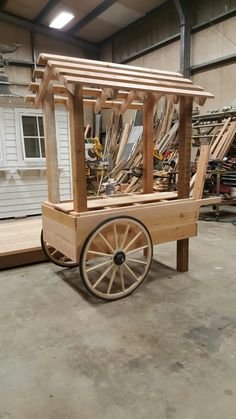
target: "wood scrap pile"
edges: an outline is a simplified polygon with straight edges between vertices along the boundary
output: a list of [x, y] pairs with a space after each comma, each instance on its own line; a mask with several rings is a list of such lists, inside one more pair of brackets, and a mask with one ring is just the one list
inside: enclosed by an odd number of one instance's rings
[[[143, 129], [142, 124], [142, 118], [139, 111], [137, 111], [132, 121], [126, 124], [122, 130], [121, 116], [114, 113], [112, 116], [112, 121], [111, 126], [107, 129], [104, 150], [104, 159], [109, 160], [110, 171], [109, 175], [119, 183], [123, 184], [128, 183], [127, 187], [123, 192], [133, 192], [142, 191], [142, 167], [143, 163], [142, 142]], [[164, 97], [160, 102], [155, 114], [154, 122], [153, 154], [155, 159], [161, 162], [164, 158], [164, 152], [169, 149], [165, 163], [159, 171], [155, 171], [154, 184], [154, 190], [167, 190], [169, 181], [165, 178], [166, 173], [173, 170], [169, 165], [169, 161], [178, 158], [177, 154], [174, 148], [178, 135], [178, 122], [173, 123], [174, 105]], [[163, 179], [158, 181], [158, 172]]]
[[[197, 137], [203, 140], [207, 137], [211, 145], [210, 150], [210, 162], [215, 161], [223, 161], [232, 147], [235, 141], [236, 135], [236, 111], [229, 111], [231, 112], [219, 113], [215, 113], [203, 115], [199, 115], [198, 120], [193, 122], [193, 132], [198, 128], [198, 135], [193, 135], [193, 139]], [[191, 179], [190, 186], [192, 192], [195, 181], [195, 175], [193, 175]], [[204, 133], [207, 131], [207, 134]]]
[[[142, 143], [142, 136], [143, 132], [141, 111], [136, 111], [132, 120], [128, 122], [122, 128], [122, 116], [113, 112], [111, 123], [106, 132], [104, 151], [104, 157], [109, 163], [109, 177], [113, 178], [120, 184], [124, 184], [123, 192], [135, 192], [142, 191], [142, 168], [143, 164]], [[177, 149], [178, 141], [178, 130], [179, 124], [175, 114], [175, 106], [165, 98], [162, 98], [158, 104], [154, 119], [154, 132], [153, 145], [154, 167], [154, 176], [153, 187], [155, 191], [165, 191], [175, 189], [176, 174], [178, 170], [178, 153]], [[191, 161], [197, 163], [201, 142], [207, 141], [211, 144], [210, 153], [210, 160], [215, 159], [223, 160], [232, 147], [236, 134], [236, 112], [230, 111], [215, 114], [195, 115], [193, 118], [192, 154]], [[193, 188], [195, 180], [194, 173], [191, 180], [191, 189]]]

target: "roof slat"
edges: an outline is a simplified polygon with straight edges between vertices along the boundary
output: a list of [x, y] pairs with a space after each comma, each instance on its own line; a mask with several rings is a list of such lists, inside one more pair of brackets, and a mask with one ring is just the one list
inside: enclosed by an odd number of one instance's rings
[[[93, 72], [106, 74], [127, 76], [140, 77], [148, 79], [169, 81], [181, 83], [186, 84], [193, 84], [192, 80], [171, 75], [156, 74], [139, 71], [129, 71], [125, 69], [109, 68], [104, 67], [85, 64], [81, 63], [82, 64], [74, 63], [70, 63], [58, 61], [48, 60], [47, 64], [54, 67], [75, 70]], [[42, 76], [42, 71], [41, 68], [37, 75]], [[35, 71], [35, 78], [38, 70], [37, 68]]]
[[206, 97], [211, 98], [215, 97], [211, 93], [202, 91], [195, 90], [194, 87], [190, 90], [174, 88], [174, 87], [147, 86], [140, 83], [128, 83], [116, 81], [117, 82], [111, 81], [98, 79], [94, 79], [79, 77], [65, 76], [61, 76], [60, 79], [68, 84], [80, 84], [86, 86], [96, 86], [107, 87], [111, 88], [114, 87], [120, 89], [125, 89], [133, 91], [140, 91], [150, 93], [155, 93], [159, 92], [163, 94], [172, 95], [188, 96], [199, 97]]
[[58, 67], [54, 68], [54, 74], [58, 74], [58, 76], [65, 75], [75, 77], [87, 77], [90, 79], [102, 80], [106, 80], [111, 82], [132, 83], [136, 83], [149, 86], [158, 87], [172, 87], [177, 89], [186, 90], [198, 90], [203, 91], [203, 88], [199, 86], [190, 84], [180, 84], [177, 82], [166, 81], [160, 80], [162, 81], [151, 79], [144, 79], [141, 77], [133, 77], [127, 76], [113, 75], [101, 73], [91, 72], [80, 70], [74, 70]]
[[121, 64], [107, 62], [92, 60], [85, 59], [81, 58], [64, 56], [50, 54], [42, 53], [39, 56], [37, 63], [40, 65], [46, 65], [48, 60], [52, 60], [71, 63], [86, 64], [92, 64], [90, 65], [101, 67], [115, 69], [115, 68], [120, 69], [124, 69], [132, 71], [145, 72], [151, 74], [168, 75], [172, 76], [176, 76], [182, 78], [183, 76], [178, 72], [165, 71], [149, 68], [134, 66], [125, 65]]
[[[202, 106], [205, 102], [206, 98], [214, 98], [212, 94], [204, 91], [202, 87], [193, 84], [191, 80], [183, 78], [179, 73], [124, 65], [91, 60], [80, 58], [46, 54], [40, 54], [38, 61], [39, 64], [46, 64], [45, 69], [35, 69], [35, 77], [42, 79], [39, 84], [33, 82], [28, 88], [35, 93], [34, 105], [38, 106], [41, 102], [48, 87], [49, 82], [54, 84], [54, 94], [67, 95], [69, 91], [73, 96], [76, 84], [82, 86], [83, 92], [83, 97], [90, 96], [88, 99], [97, 98], [95, 109], [97, 112], [103, 105], [107, 106], [116, 100], [125, 99], [122, 103], [121, 110], [125, 109], [129, 105], [133, 105], [134, 101], [141, 99], [143, 101], [147, 93], [154, 93], [159, 96], [168, 95], [174, 103], [178, 103], [179, 97], [184, 96], [192, 97], [196, 102]], [[108, 95], [103, 89], [111, 89], [117, 93], [114, 95]], [[62, 83], [62, 87], [57, 83]], [[140, 101], [139, 106], [143, 105]]]

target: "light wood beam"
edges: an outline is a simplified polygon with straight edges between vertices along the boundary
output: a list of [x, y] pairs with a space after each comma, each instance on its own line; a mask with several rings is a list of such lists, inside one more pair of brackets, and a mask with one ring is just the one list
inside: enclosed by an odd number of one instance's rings
[[74, 94], [73, 96], [70, 92], [68, 95], [68, 104], [70, 124], [71, 153], [72, 174], [73, 188], [73, 192], [74, 212], [83, 212], [87, 210], [87, 195], [86, 172], [85, 151], [84, 128], [83, 98], [82, 90], [82, 86], [76, 86]]
[[58, 159], [57, 149], [56, 130], [54, 99], [53, 86], [49, 85], [46, 93], [44, 96], [42, 104], [43, 112], [44, 135], [45, 141], [46, 164], [47, 170], [48, 196], [49, 202], [53, 203], [57, 203], [60, 201], [59, 182]]
[[143, 113], [143, 170], [144, 174], [143, 181], [143, 193], [149, 193], [153, 192], [153, 136], [154, 138], [153, 124], [154, 110], [156, 105], [157, 99], [154, 95], [148, 95], [144, 102]]

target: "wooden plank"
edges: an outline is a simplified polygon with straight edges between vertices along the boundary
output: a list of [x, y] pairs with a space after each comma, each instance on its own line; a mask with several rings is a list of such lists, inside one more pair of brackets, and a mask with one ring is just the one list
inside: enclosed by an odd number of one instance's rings
[[[119, 113], [120, 106], [121, 107], [123, 102], [120, 101], [110, 100], [102, 103], [102, 108], [105, 109], [117, 109]], [[143, 106], [143, 104], [139, 102], [131, 102], [133, 103], [129, 103], [127, 107], [129, 109], [138, 109], [142, 110]], [[83, 103], [85, 107], [89, 107], [93, 108], [95, 106], [96, 100], [90, 99], [83, 99]]]
[[[102, 108], [105, 109], [118, 109], [122, 106], [123, 102], [119, 101], [108, 100], [102, 104]], [[67, 96], [63, 96], [55, 95], [54, 93], [54, 104], [65, 105], [67, 105]], [[96, 103], [96, 99], [88, 99], [84, 98], [83, 100], [83, 104], [85, 107], [94, 108], [94, 107]], [[141, 109], [143, 108], [143, 104], [139, 102], [133, 102], [128, 104], [128, 109]], [[34, 104], [35, 96], [36, 95], [26, 95], [25, 98], [25, 102], [29, 103]]]
[[200, 154], [197, 165], [197, 170], [196, 175], [193, 192], [193, 196], [192, 194], [193, 199], [198, 199], [202, 198], [204, 183], [206, 175], [207, 167], [209, 159], [210, 153], [210, 144], [202, 144], [200, 148]]
[[98, 97], [95, 103], [94, 108], [94, 112], [97, 113], [99, 112], [107, 100], [107, 99], [112, 97], [113, 95], [113, 90], [111, 89], [103, 89], [101, 93]]
[[44, 235], [44, 239], [54, 247], [75, 262], [76, 256], [76, 239], [75, 235], [76, 227], [76, 219], [73, 215], [69, 215], [65, 213], [58, 211], [49, 203], [44, 203], [42, 206], [42, 216]]
[[49, 85], [45, 95], [43, 99], [43, 123], [44, 127], [45, 147], [46, 160], [47, 174], [48, 196], [49, 202], [56, 203], [60, 201], [59, 181], [58, 158], [57, 150], [56, 129], [55, 114], [54, 101], [53, 86]]
[[[190, 188], [190, 171], [191, 149], [192, 121], [192, 108], [193, 102], [192, 98], [182, 97], [180, 98], [179, 121], [179, 151], [178, 174], [178, 198], [181, 199], [187, 198], [189, 196]], [[189, 260], [189, 239], [177, 240], [177, 271], [184, 272], [188, 270]]]
[[66, 83], [67, 86], [71, 84], [80, 84], [86, 86], [96, 86], [113, 88], [114, 87], [118, 89], [125, 89], [133, 91], [140, 91], [150, 93], [161, 93], [164, 95], [176, 95], [195, 97], [201, 96], [209, 98], [214, 98], [214, 95], [208, 92], [192, 90], [181, 89], [168, 87], [150, 86], [142, 85], [144, 84], [134, 83], [116, 82], [112, 81], [97, 79], [92, 79], [83, 77], [61, 76], [60, 75], [59, 80]]
[[[82, 92], [83, 90], [83, 95], [84, 99], [87, 96], [91, 98], [92, 97], [99, 97], [102, 93], [104, 89], [96, 88], [83, 87]], [[63, 95], [67, 98], [68, 89], [67, 88], [64, 84], [53, 84], [53, 86], [54, 94], [59, 95]], [[116, 100], [127, 99], [129, 93], [128, 91], [122, 91], [118, 91], [116, 95], [115, 96], [115, 91], [114, 94], [115, 98], [111, 103], [116, 102]], [[28, 89], [34, 93], [38, 91], [40, 84], [41, 83], [34, 82], [30, 84]], [[31, 98], [35, 98], [35, 96], [29, 95], [27, 95], [28, 100], [31, 101]], [[141, 106], [143, 102], [137, 102], [137, 101], [134, 103], [140, 103]], [[119, 106], [122, 102], [118, 102]], [[105, 102], [106, 105], [108, 105], [108, 102]], [[110, 89], [113, 90], [114, 92], [114, 89]]]
[[[168, 81], [176, 82], [190, 85], [194, 83], [191, 80], [172, 75], [155, 74], [147, 72], [127, 70], [122, 65], [122, 69], [101, 67], [93, 65], [93, 61], [91, 61], [91, 64], [82, 64], [67, 62], [48, 60], [47, 63], [50, 67], [51, 66], [58, 68], [63, 68], [69, 70], [75, 70], [91, 72], [102, 73], [106, 75], [117, 75], [139, 77], [150, 79]], [[140, 67], [141, 71], [143, 69]]]
[[126, 99], [124, 99], [120, 106], [118, 110], [118, 114], [122, 115], [130, 106], [135, 98], [135, 93], [131, 91], [128, 95]]
[[[59, 94], [67, 94], [67, 90], [65, 86], [61, 84], [56, 84], [54, 83], [53, 85], [54, 93]], [[37, 92], [39, 88], [41, 83], [35, 82], [31, 82], [28, 88], [31, 92], [35, 93]]]
[[[63, 96], [59, 96], [54, 94], [54, 104], [65, 105], [67, 104], [67, 97]], [[26, 95], [24, 101], [33, 105], [34, 105], [35, 99], [35, 95]], [[89, 103], [84, 106], [91, 106], [93, 105]]]
[[115, 75], [111, 75], [102, 73], [98, 73], [94, 71], [89, 71], [91, 72], [80, 70], [72, 70], [64, 68], [58, 67], [53, 67], [53, 74], [58, 75], [59, 77], [64, 75], [70, 77], [82, 77], [91, 79], [102, 80], [113, 82], [128, 83], [135, 83], [143, 85], [159, 87], [173, 88], [177, 89], [195, 91], [203, 91], [203, 88], [199, 86], [186, 83], [180, 83], [173, 81], [164, 81], [156, 79], [148, 79], [139, 77], [135, 77]]
[[124, 148], [127, 143], [130, 133], [132, 126], [132, 124], [130, 123], [126, 123], [122, 133], [117, 154], [115, 164], [117, 165], [121, 158], [121, 156], [124, 150]]
[[81, 63], [86, 64], [91, 64], [94, 66], [108, 68], [117, 68], [124, 69], [132, 71], [133, 70], [140, 72], [145, 72], [155, 74], [171, 75], [176, 76], [181, 78], [184, 76], [178, 72], [163, 71], [159, 70], [135, 66], [126, 65], [114, 63], [99, 61], [80, 58], [74, 57], [64, 56], [52, 54], [41, 53], [38, 59], [37, 64], [42, 65], [46, 65], [48, 60], [52, 60], [64, 62], [78, 63], [81, 64]]
[[52, 78], [53, 74], [52, 68], [47, 67], [45, 70], [43, 77], [38, 90], [36, 94], [35, 101], [35, 106], [38, 106], [41, 102], [47, 90], [49, 83]]
[[217, 204], [222, 202], [222, 198], [218, 196], [215, 196], [213, 197], [200, 199], [195, 201], [199, 204], [199, 208], [201, 206], [212, 205]]
[[28, 249], [9, 254], [3, 255], [0, 254], [0, 270], [5, 269], [27, 265], [36, 263], [48, 261], [41, 248], [40, 247], [36, 249]]
[[154, 149], [153, 140], [154, 136], [153, 123], [154, 112], [156, 104], [156, 101], [154, 97], [149, 94], [144, 103], [143, 116], [143, 193], [145, 194], [153, 192], [153, 147]]
[[0, 270], [28, 264], [40, 262], [46, 260], [46, 259], [41, 249], [40, 242], [40, 233], [42, 226], [42, 222], [41, 217], [28, 217], [23, 219], [16, 219], [2, 220], [0, 224]]
[[85, 152], [84, 129], [83, 99], [81, 86], [76, 86], [74, 96], [68, 93], [68, 103], [69, 111], [70, 127], [71, 149], [72, 178], [73, 186], [73, 192], [74, 210], [78, 212], [87, 211], [87, 195], [86, 172]]
[[[154, 202], [165, 199], [177, 199], [177, 192], [156, 192], [154, 193], [139, 194], [127, 195], [115, 195], [111, 197], [104, 197], [96, 198], [87, 201], [87, 206], [89, 210], [101, 209], [108, 206], [111, 207], [120, 206], [124, 206], [136, 203], [141, 203]], [[70, 201], [66, 203], [60, 203], [53, 206], [61, 211], [65, 212], [69, 212], [73, 211], [73, 203], [74, 202]]]
[[236, 131], [236, 121], [232, 121], [228, 130], [227, 133], [226, 141], [224, 143], [221, 149], [219, 154], [219, 158], [222, 160], [227, 154], [230, 148], [232, 143], [234, 140], [235, 135]]
[[223, 126], [215, 139], [211, 147], [211, 151], [210, 149], [211, 154], [215, 153], [215, 150], [218, 145], [219, 141], [221, 140], [222, 136], [228, 127], [228, 126], [230, 122], [231, 118], [229, 116], [225, 122]]

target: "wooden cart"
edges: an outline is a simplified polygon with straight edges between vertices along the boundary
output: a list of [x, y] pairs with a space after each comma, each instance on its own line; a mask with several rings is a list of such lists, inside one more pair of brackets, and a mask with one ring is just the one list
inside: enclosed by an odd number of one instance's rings
[[[97, 297], [107, 300], [114, 300], [127, 296], [139, 286], [148, 273], [152, 259], [153, 245], [171, 241], [177, 241], [177, 269], [182, 272], [188, 270], [189, 237], [197, 236], [197, 220], [200, 206], [219, 202], [220, 198], [201, 199], [203, 183], [208, 157], [208, 149], [203, 150], [200, 160], [193, 193], [190, 198], [190, 159], [192, 127], [192, 105], [194, 100], [200, 105], [213, 96], [177, 73], [55, 55], [41, 54], [37, 64], [45, 66], [35, 70], [35, 77], [41, 81], [30, 84], [32, 94], [27, 97], [28, 101], [43, 108], [48, 188], [48, 201], [42, 205], [43, 232], [42, 237], [42, 246], [51, 261], [62, 266], [72, 266], [79, 265], [82, 280], [90, 292]], [[112, 108], [122, 113], [128, 108], [143, 110], [143, 145], [144, 177], [142, 194], [129, 194], [91, 199], [87, 199], [83, 110], [84, 106], [92, 107], [96, 113], [102, 108]], [[179, 139], [178, 192], [153, 193], [153, 116], [158, 101], [164, 94], [175, 103], [179, 103]], [[55, 116], [54, 103], [66, 105], [69, 114], [71, 159], [73, 192], [73, 202], [60, 202]]]

